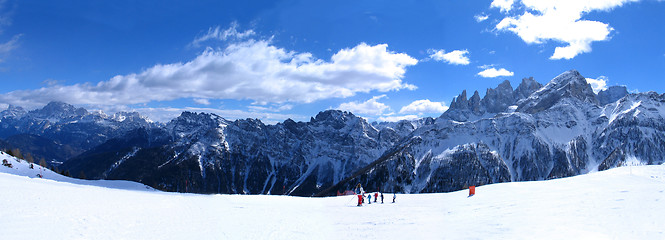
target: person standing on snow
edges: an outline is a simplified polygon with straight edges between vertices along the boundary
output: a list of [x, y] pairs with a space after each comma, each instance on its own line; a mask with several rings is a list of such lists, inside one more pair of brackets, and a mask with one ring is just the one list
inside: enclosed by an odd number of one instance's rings
[[368, 195], [368, 204], [371, 204], [371, 197], [372, 197], [370, 192]]
[[384, 196], [382, 192], [380, 195], [381, 199], [381, 202], [383, 205], [384, 201]]
[[374, 197], [374, 202], [376, 203], [378, 199], [378, 192], [375, 192]]
[[364, 203], [364, 190], [361, 185], [362, 184], [358, 183], [355, 189], [358, 199], [358, 205], [356, 206], [362, 206], [362, 203]]
[[396, 193], [394, 193], [393, 198], [393, 202], [391, 203], [395, 203], [396, 195]]

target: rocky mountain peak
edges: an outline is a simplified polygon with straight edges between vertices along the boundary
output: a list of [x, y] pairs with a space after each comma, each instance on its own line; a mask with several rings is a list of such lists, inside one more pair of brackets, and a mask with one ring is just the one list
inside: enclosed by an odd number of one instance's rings
[[293, 120], [289, 118], [290, 119], [286, 119], [283, 123], [279, 123], [277, 124], [278, 126], [280, 125], [284, 126], [285, 129], [295, 134], [301, 134], [304, 132], [304, 128], [306, 124], [307, 123], [300, 122], [296, 122]]
[[476, 90], [472, 96], [469, 100], [469, 108], [475, 113], [481, 113], [483, 109], [481, 109], [481, 100], [479, 96], [479, 92]]
[[202, 113], [190, 112], [186, 111], [181, 113], [181, 115], [167, 123], [166, 128], [169, 129], [173, 135], [181, 137], [189, 133], [198, 132], [206, 132], [210, 129], [215, 128], [223, 124], [228, 126], [228, 121], [219, 116], [215, 114], [209, 113]]
[[513, 89], [509, 81], [505, 80], [495, 88], [491, 88], [487, 89], [485, 96], [482, 100], [481, 104], [487, 112], [498, 113], [504, 111], [511, 105], [515, 102]]
[[512, 91], [513, 89], [510, 82], [511, 81], [505, 80], [497, 86], [498, 87], [492, 90], [503, 91]]
[[37, 118], [47, 119], [51, 121], [57, 122], [71, 118], [79, 118], [89, 114], [87, 110], [83, 108], [77, 108], [72, 105], [62, 102], [54, 101], [49, 103], [41, 109], [37, 109], [29, 112], [30, 115]]
[[578, 84], [585, 85], [587, 84], [586, 79], [579, 71], [573, 69], [562, 73], [556, 77], [551, 80], [547, 85], [558, 85], [570, 83], [574, 83]]
[[205, 113], [201, 112], [201, 113], [185, 111], [180, 114], [181, 115], [174, 119], [169, 122], [169, 124], [184, 125], [196, 124], [201, 125], [214, 125], [220, 121], [224, 120], [223, 118], [215, 114], [211, 113]]
[[466, 90], [452, 100], [449, 109], [441, 115], [441, 119], [449, 119], [457, 121], [465, 121], [476, 118], [474, 116], [480, 116], [486, 113], [497, 113], [505, 111], [510, 106], [514, 104], [513, 90], [509, 81], [505, 80], [496, 87], [487, 89], [485, 96], [481, 99], [478, 91], [474, 91], [473, 95], [467, 100]]
[[9, 105], [7, 109], [1, 112], [0, 113], [0, 118], [9, 117], [19, 118], [23, 116], [28, 113], [21, 107], [12, 105]]
[[205, 135], [216, 132], [218, 132], [214, 130], [232, 123], [219, 116], [211, 113], [199, 113], [186, 111], [181, 113], [181, 115], [167, 123], [164, 128], [173, 141], [175, 141], [181, 144], [185, 144], [189, 142], [193, 142]]
[[601, 90], [597, 95], [598, 100], [601, 105], [605, 105], [616, 101], [626, 96], [628, 93], [626, 86], [612, 86], [605, 90]]
[[156, 123], [152, 121], [146, 117], [141, 115], [137, 112], [119, 112], [108, 118], [122, 125], [127, 126], [130, 128], [149, 128], [160, 125], [160, 123]]
[[543, 85], [536, 81], [533, 77], [528, 77], [530, 78], [523, 78], [522, 81], [519, 86], [515, 89], [514, 94], [514, 99], [517, 101], [528, 98], [530, 95], [538, 90], [543, 87]]
[[240, 128], [244, 129], [248, 131], [254, 131], [259, 130], [265, 128], [265, 124], [260, 120], [258, 119], [246, 118], [248, 119], [238, 120], [234, 121], [234, 125]]
[[466, 90], [463, 90], [461, 94], [456, 97], [452, 99], [450, 106], [451, 109], [467, 109], [468, 107], [468, 103]]
[[517, 111], [529, 113], [534, 113], [548, 109], [564, 98], [572, 98], [584, 102], [598, 105], [599, 103], [590, 85], [587, 83], [585, 78], [576, 70], [571, 70], [561, 74], [553, 79], [545, 86], [532, 94], [526, 99], [520, 102]]
[[351, 119], [359, 118], [352, 113], [340, 110], [327, 110], [325, 111], [320, 112], [310, 121], [313, 122], [345, 122]]

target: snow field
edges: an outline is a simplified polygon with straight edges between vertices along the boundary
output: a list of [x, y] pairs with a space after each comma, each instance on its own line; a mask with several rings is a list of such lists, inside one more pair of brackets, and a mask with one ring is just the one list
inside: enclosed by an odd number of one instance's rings
[[[386, 204], [375, 203], [356, 208], [357, 196], [319, 198], [255, 195], [203, 195], [115, 189], [7, 174], [7, 169], [0, 171], [0, 239], [427, 239], [665, 239], [665, 165], [624, 167], [575, 177], [547, 181], [504, 183], [477, 187], [475, 196], [467, 198], [468, 190], [453, 193], [397, 195], [397, 203], [392, 205], [392, 194], [384, 194]], [[112, 185], [114, 181], [103, 181]]]

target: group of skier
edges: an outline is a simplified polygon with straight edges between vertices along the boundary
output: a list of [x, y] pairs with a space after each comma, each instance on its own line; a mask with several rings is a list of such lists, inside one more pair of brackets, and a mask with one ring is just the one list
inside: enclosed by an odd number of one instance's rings
[[[358, 205], [356, 206], [362, 206], [363, 203], [365, 203], [365, 199], [367, 199], [367, 203], [371, 205], [372, 199], [372, 193], [367, 193], [369, 194], [365, 195], [365, 192], [360, 183], [359, 182], [356, 186], [355, 190], [354, 190], [358, 198]], [[384, 197], [383, 193], [378, 192], [374, 192], [374, 201], [376, 204], [380, 195], [382, 205], [384, 202]], [[393, 203], [395, 203], [396, 195], [394, 192], [393, 197]]]

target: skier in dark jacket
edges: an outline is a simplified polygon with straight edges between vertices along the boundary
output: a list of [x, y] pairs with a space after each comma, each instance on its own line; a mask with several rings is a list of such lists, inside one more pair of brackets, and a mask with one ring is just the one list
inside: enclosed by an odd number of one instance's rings
[[371, 197], [372, 197], [370, 192], [368, 195], [368, 204], [371, 204]]
[[381, 202], [383, 205], [384, 201], [384, 196], [382, 192], [380, 195], [381, 199]]
[[396, 195], [396, 193], [394, 193], [393, 198], [393, 203], [395, 203]]

